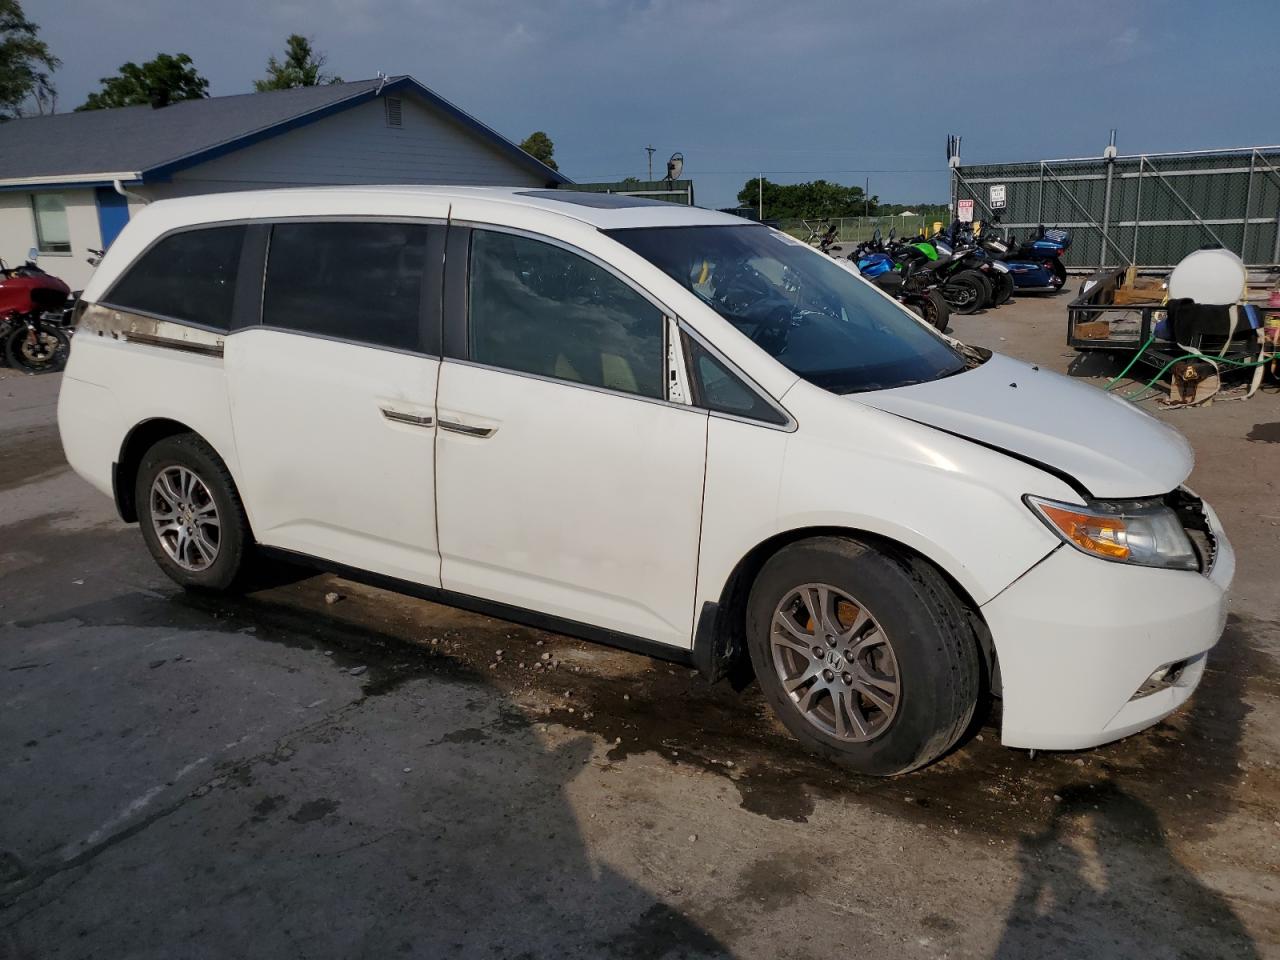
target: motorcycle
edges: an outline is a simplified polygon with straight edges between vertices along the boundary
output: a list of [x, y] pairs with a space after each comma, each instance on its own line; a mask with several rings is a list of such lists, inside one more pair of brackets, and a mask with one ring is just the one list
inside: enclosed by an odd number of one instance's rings
[[[1048, 229], [1040, 225], [1035, 235], [1020, 243], [1012, 235], [1006, 240], [1001, 240], [987, 230], [982, 230], [982, 244], [993, 255], [1006, 264], [1017, 288], [1030, 292], [1040, 291], [1057, 293], [1064, 285], [1068, 274], [1060, 258], [1071, 245], [1071, 232], [1063, 229]], [[991, 227], [999, 226], [999, 217], [995, 216], [990, 222]]]
[[10, 367], [32, 373], [54, 372], [65, 366], [70, 347], [69, 335], [60, 322], [69, 299], [70, 289], [64, 282], [40, 269], [36, 262], [40, 253], [33, 247], [23, 265], [10, 268], [0, 259], [0, 341]]
[[[947, 296], [929, 270], [919, 266], [928, 259], [914, 260], [906, 257], [901, 263], [882, 249], [874, 248], [877, 244], [882, 248], [877, 230], [876, 239], [863, 244], [848, 257], [857, 267], [860, 274], [916, 313], [938, 330], [945, 331], [949, 321], [951, 306]], [[976, 299], [976, 289], [969, 294]]]
[[893, 230], [886, 246], [877, 229], [871, 241], [863, 242], [849, 257], [862, 273], [891, 294], [900, 286], [908, 292], [917, 293], [931, 290], [946, 303], [948, 312], [970, 314], [982, 308], [991, 298], [991, 285], [982, 274], [971, 266], [966, 252], [956, 257], [944, 243], [940, 249], [920, 239], [907, 243], [895, 242]]

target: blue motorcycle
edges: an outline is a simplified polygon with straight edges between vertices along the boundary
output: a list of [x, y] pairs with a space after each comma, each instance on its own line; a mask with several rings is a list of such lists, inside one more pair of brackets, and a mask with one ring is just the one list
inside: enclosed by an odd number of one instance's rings
[[[1041, 225], [1034, 237], [1019, 243], [1011, 236], [1006, 242], [984, 229], [978, 242], [989, 254], [1005, 263], [1017, 289], [1029, 292], [1039, 291], [1057, 293], [1063, 286], [1068, 275], [1060, 257], [1071, 245], [1071, 231], [1060, 229], [1047, 230]], [[994, 228], [999, 222], [997, 217], [988, 224]]]

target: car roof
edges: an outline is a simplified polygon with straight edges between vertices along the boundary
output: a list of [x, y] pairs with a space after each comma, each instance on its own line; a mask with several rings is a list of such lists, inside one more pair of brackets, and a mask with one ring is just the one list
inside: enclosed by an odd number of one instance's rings
[[[392, 197], [401, 215], [438, 216], [442, 201], [478, 201], [542, 211], [581, 222], [603, 230], [664, 226], [745, 225], [751, 221], [715, 211], [627, 195], [541, 188], [404, 185], [389, 184], [330, 187], [310, 187], [209, 194], [158, 201], [150, 206], [163, 208], [169, 222], [182, 221], [189, 212], [192, 221], [209, 221], [210, 208], [217, 209], [217, 219], [250, 219], [263, 215], [264, 205], [270, 209], [270, 216], [323, 216], [334, 212], [350, 217], [363, 197], [380, 213]], [[414, 210], [415, 200], [421, 203], [421, 210]]]

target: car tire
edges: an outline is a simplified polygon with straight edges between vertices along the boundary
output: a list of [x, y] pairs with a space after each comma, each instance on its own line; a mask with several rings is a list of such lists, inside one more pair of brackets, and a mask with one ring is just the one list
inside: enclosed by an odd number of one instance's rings
[[144, 541], [159, 566], [174, 582], [189, 590], [228, 591], [237, 583], [245, 567], [245, 559], [252, 542], [249, 525], [236, 487], [223, 461], [205, 441], [194, 433], [181, 433], [160, 440], [143, 455], [135, 482], [135, 503]]
[[[746, 622], [750, 658], [763, 693], [783, 725], [809, 750], [865, 775], [888, 776], [909, 772], [936, 760], [957, 742], [973, 718], [980, 692], [981, 669], [978, 641], [968, 612], [944, 577], [926, 561], [899, 551], [845, 538], [822, 536], [785, 547], [764, 564], [749, 594]], [[811, 613], [829, 600], [825, 613], [816, 618]]]

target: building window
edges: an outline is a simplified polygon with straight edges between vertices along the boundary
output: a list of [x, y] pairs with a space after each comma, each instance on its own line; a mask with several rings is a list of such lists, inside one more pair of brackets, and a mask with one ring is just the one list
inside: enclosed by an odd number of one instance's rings
[[63, 196], [59, 194], [39, 193], [30, 195], [35, 223], [38, 250], [42, 253], [71, 253], [71, 248], [68, 221]]

